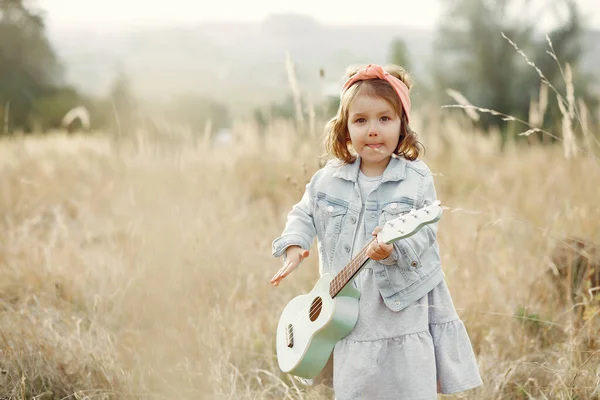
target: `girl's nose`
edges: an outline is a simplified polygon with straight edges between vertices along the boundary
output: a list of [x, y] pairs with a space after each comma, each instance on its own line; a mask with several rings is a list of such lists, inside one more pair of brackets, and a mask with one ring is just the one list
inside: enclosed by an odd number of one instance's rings
[[374, 137], [378, 135], [377, 128], [375, 124], [370, 124], [368, 132], [368, 136], [370, 137]]

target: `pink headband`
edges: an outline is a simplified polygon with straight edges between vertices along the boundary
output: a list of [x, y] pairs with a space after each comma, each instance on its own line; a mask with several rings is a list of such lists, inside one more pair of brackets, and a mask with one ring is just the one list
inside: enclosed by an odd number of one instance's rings
[[399, 97], [408, 121], [411, 107], [411, 103], [409, 95], [409, 89], [404, 82], [384, 71], [384, 70], [380, 65], [370, 64], [369, 65], [361, 69], [344, 83], [341, 95], [351, 86], [358, 81], [374, 79], [381, 79], [387, 81], [397, 93]]

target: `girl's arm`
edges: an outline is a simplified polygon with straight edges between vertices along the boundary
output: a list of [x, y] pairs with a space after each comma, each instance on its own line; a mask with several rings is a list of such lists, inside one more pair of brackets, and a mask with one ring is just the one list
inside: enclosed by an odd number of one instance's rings
[[[438, 222], [426, 225], [413, 235], [405, 239], [394, 242], [394, 250], [389, 257], [381, 261], [384, 265], [393, 265], [397, 264], [405, 266], [419, 267], [420, 257], [425, 251], [435, 244], [437, 236]], [[432, 174], [428, 173], [424, 178], [424, 189], [421, 199], [417, 199], [418, 203], [417, 207], [420, 208], [432, 204], [437, 198]]]
[[294, 245], [301, 247], [303, 249], [308, 250], [316, 234], [316, 229], [314, 224], [313, 215], [314, 206], [313, 185], [314, 178], [306, 185], [306, 189], [301, 200], [294, 205], [287, 217], [287, 221], [284, 229], [282, 235], [273, 241], [272, 248], [272, 253], [274, 257], [279, 257], [285, 254], [285, 251], [289, 246]]

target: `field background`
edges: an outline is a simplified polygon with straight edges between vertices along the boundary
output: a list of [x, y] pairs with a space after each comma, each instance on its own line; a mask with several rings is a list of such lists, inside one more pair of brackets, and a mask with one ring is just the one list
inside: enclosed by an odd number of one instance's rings
[[[0, 139], [0, 398], [29, 399], [111, 399], [115, 398], [206, 399], [330, 399], [330, 392], [306, 387], [279, 372], [273, 345], [278, 315], [291, 298], [310, 289], [318, 276], [316, 252], [276, 289], [268, 282], [281, 263], [270, 256], [271, 241], [280, 234], [290, 207], [300, 198], [304, 185], [319, 165], [322, 148], [318, 135], [299, 136], [291, 124], [274, 121], [261, 136], [253, 125], [234, 126], [232, 143], [214, 144], [200, 138], [177, 141], [140, 132], [122, 139], [106, 134], [70, 135], [58, 131], [42, 136], [20, 136]], [[551, 251], [558, 242], [571, 235], [600, 243], [599, 160], [583, 150], [566, 160], [560, 140], [556, 145], [525, 144], [517, 146], [511, 142], [501, 153], [496, 135], [484, 135], [462, 117], [430, 119], [415, 115], [415, 128], [427, 150], [423, 157], [434, 173], [438, 196], [447, 209], [438, 229], [444, 271], [457, 308], [471, 336], [485, 385], [464, 395], [443, 398], [496, 399], [598, 399], [600, 379], [600, 350], [594, 341], [596, 316], [580, 322], [568, 306], [558, 301], [557, 291], [548, 278]]]

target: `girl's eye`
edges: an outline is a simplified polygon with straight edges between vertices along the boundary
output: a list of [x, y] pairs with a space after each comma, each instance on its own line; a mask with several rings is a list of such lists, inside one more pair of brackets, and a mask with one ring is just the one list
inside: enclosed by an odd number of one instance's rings
[[354, 121], [358, 123], [362, 123], [366, 122], [366, 119], [365, 118], [359, 118]]
[[390, 117], [385, 116], [381, 117], [381, 120], [384, 121], [388, 121], [391, 119], [389, 118]]

